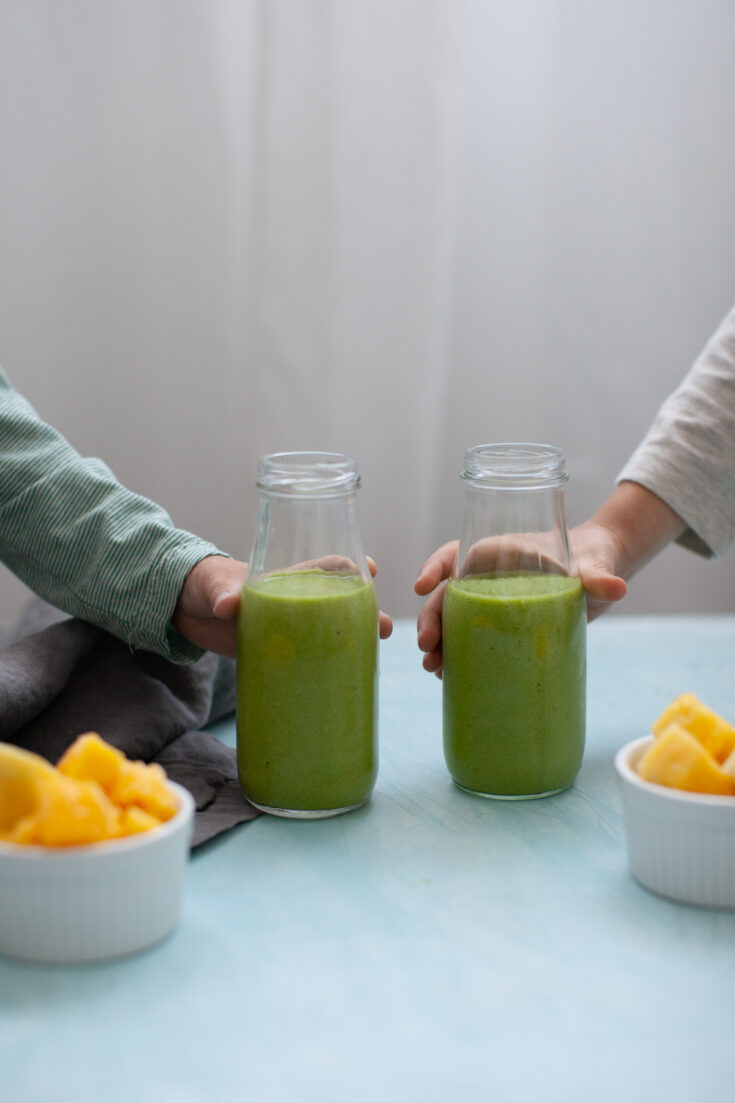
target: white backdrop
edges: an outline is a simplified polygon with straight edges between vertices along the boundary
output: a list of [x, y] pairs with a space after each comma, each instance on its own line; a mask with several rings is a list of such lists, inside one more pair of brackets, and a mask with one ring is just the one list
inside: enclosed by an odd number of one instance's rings
[[[396, 614], [414, 614], [413, 580], [424, 555], [457, 531], [461, 502], [459, 471], [465, 446], [489, 440], [525, 439], [560, 444], [568, 454], [570, 520], [580, 520], [599, 504], [666, 393], [675, 386], [735, 297], [735, 5], [724, 0], [97, 0], [0, 0], [0, 361], [20, 390], [85, 453], [101, 455], [127, 484], [163, 503], [178, 522], [246, 559], [255, 523], [254, 473], [261, 452], [307, 448], [351, 451], [360, 458], [364, 479], [360, 514], [366, 547], [380, 562], [380, 603]], [[735, 552], [716, 565], [672, 548], [641, 574], [625, 611], [735, 611]], [[23, 589], [5, 570], [0, 575], [0, 617], [10, 619], [22, 599]]]

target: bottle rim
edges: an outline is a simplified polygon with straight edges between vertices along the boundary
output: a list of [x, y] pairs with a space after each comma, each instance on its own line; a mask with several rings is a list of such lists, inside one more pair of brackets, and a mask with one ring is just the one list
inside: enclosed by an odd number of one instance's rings
[[559, 448], [552, 445], [524, 442], [506, 442], [476, 445], [465, 452], [463, 473], [461, 477], [472, 485], [494, 489], [545, 489], [563, 485], [568, 479], [565, 453]]
[[361, 484], [357, 459], [345, 453], [300, 451], [268, 454], [260, 458], [258, 466], [257, 489], [267, 493], [284, 495], [329, 496], [354, 492]]

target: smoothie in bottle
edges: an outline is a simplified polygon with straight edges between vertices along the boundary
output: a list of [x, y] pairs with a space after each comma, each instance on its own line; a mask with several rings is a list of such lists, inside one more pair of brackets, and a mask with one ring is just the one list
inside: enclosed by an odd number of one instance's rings
[[273, 814], [298, 818], [320, 818], [355, 809], [369, 799], [377, 773], [378, 606], [356, 522], [355, 499], [360, 480], [352, 457], [326, 453], [287, 453], [264, 457], [260, 462], [258, 486], [262, 498], [259, 525], [240, 605], [237, 670], [237, 734], [239, 778], [246, 796], [258, 807]]
[[543, 445], [487, 445], [467, 452], [464, 477], [467, 489], [464, 530], [454, 575], [448, 583], [443, 606], [443, 724], [445, 757], [452, 777], [461, 788], [480, 795], [509, 799], [549, 795], [571, 785], [581, 764], [585, 735], [586, 687], [586, 610], [582, 584], [574, 574], [567, 540], [563, 493], [566, 475], [562, 453]]

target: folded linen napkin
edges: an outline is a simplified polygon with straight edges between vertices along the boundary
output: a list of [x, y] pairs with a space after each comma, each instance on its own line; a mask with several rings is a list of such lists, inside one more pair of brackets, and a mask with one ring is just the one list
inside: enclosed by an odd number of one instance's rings
[[71, 617], [34, 597], [14, 627], [0, 632], [0, 739], [37, 753], [54, 763], [79, 734], [93, 730], [132, 759], [160, 762], [171, 779], [189, 788], [197, 803], [192, 844], [194, 848], [236, 825], [254, 819], [259, 813], [244, 797], [237, 778], [235, 752], [201, 727], [230, 715], [235, 707], [234, 662], [209, 653], [191, 665], [178, 665], [147, 651], [131, 651], [123, 641], [88, 623]]

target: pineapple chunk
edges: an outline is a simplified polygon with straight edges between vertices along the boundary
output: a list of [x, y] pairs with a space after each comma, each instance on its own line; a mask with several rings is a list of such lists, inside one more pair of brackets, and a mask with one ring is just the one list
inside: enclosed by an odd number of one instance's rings
[[672, 724], [677, 724], [697, 739], [717, 762], [721, 764], [735, 751], [735, 727], [699, 701], [694, 694], [685, 693], [674, 700], [652, 725], [652, 733], [658, 737]]
[[638, 774], [645, 780], [669, 787], [693, 792], [726, 795], [735, 795], [735, 779], [723, 771], [713, 757], [695, 737], [681, 726], [674, 723], [661, 732], [653, 744], [644, 754], [638, 764]]
[[104, 741], [97, 733], [91, 732], [78, 737], [60, 758], [57, 767], [66, 776], [83, 780], [94, 780], [109, 794], [125, 757], [121, 752]]

